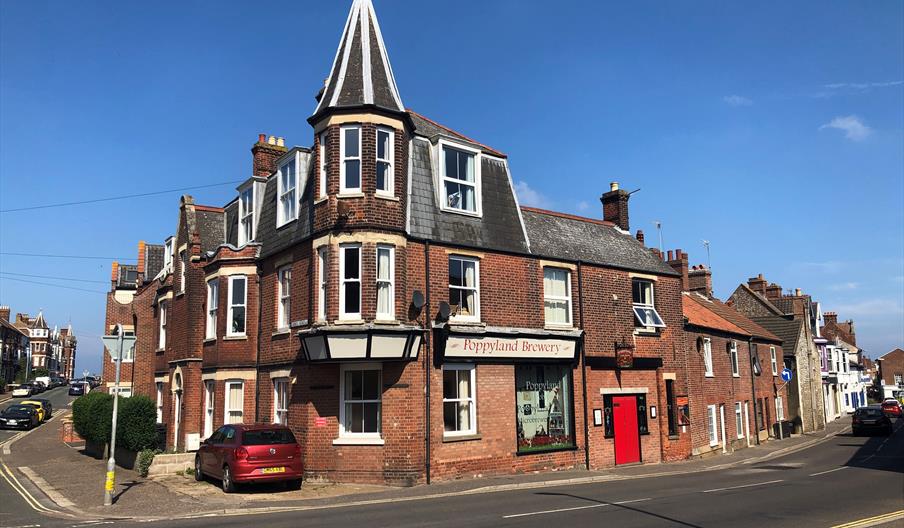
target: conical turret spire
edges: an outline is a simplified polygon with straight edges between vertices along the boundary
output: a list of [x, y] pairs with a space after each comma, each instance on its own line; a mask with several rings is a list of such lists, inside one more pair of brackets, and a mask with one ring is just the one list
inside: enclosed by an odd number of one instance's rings
[[314, 113], [315, 117], [330, 108], [350, 108], [362, 106], [372, 106], [396, 112], [404, 112], [404, 107], [399, 94], [375, 12], [371, 0], [354, 0], [340, 42], [330, 73]]

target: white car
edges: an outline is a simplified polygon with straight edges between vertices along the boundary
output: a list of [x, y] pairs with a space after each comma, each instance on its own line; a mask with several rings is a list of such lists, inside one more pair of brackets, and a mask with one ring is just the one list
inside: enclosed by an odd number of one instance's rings
[[33, 393], [33, 388], [29, 385], [20, 385], [12, 390], [11, 397], [30, 397]]

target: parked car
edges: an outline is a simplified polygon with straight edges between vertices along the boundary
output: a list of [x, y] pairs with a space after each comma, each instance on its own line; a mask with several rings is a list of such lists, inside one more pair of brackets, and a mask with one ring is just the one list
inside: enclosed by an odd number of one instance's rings
[[29, 429], [39, 425], [38, 415], [35, 407], [30, 405], [20, 405], [16, 404], [8, 407], [0, 414], [0, 427], [5, 428], [16, 428]]
[[300, 446], [289, 428], [281, 425], [247, 424], [234, 424], [221, 427], [202, 443], [195, 457], [195, 478], [200, 481], [206, 476], [221, 479], [224, 492], [231, 493], [235, 491], [237, 484], [246, 483], [275, 482], [286, 482], [288, 489], [300, 489], [302, 482], [303, 471]]
[[55, 377], [51, 379], [54, 388], [55, 387], [59, 387], [65, 384], [64, 380], [59, 377]]
[[43, 384], [46, 390], [47, 389], [53, 388], [52, 379], [50, 376], [39, 376], [34, 379], [35, 382], [39, 382]]
[[12, 390], [12, 397], [31, 397], [34, 393], [34, 386], [30, 383], [24, 383]]
[[67, 393], [71, 396], [80, 396], [85, 394], [85, 386], [84, 384], [73, 381], [70, 385]]
[[891, 399], [886, 399], [881, 405], [881, 409], [886, 415], [890, 417], [894, 417], [898, 418], [902, 416], [902, 409], [901, 405], [897, 400]]
[[43, 423], [47, 418], [46, 413], [41, 403], [33, 400], [25, 400], [27, 401], [20, 402], [19, 405], [33, 407], [36, 411], [39, 423]]
[[[35, 401], [41, 403], [45, 411], [45, 419], [51, 418], [53, 413], [53, 408], [52, 404], [49, 400], [41, 398], [32, 398], [28, 401]], [[21, 403], [25, 404], [28, 402], [23, 402]]]
[[881, 407], [860, 407], [853, 412], [852, 419], [852, 431], [855, 436], [868, 431], [876, 431], [888, 435], [892, 434], [892, 422]]
[[38, 380], [33, 380], [32, 384], [34, 388], [34, 393], [36, 394], [44, 392], [46, 389], [46, 385], [42, 382]]

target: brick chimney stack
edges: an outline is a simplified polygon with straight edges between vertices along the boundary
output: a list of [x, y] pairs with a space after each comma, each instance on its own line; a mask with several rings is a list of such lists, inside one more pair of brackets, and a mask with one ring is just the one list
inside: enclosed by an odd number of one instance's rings
[[11, 310], [9, 306], [5, 305], [1, 306], [0, 307], [0, 320], [2, 320], [8, 322], [10, 321]]
[[111, 281], [113, 285], [114, 290], [118, 281], [118, 271], [119, 265], [118, 261], [113, 261], [111, 268]]
[[253, 176], [267, 177], [278, 169], [277, 164], [277, 160], [289, 150], [284, 145], [284, 139], [273, 136], [266, 137], [266, 134], [259, 134], [258, 141], [253, 145], [251, 150], [253, 157]]
[[772, 283], [766, 287], [766, 292], [765, 294], [767, 299], [779, 299], [783, 296], [782, 292], [782, 288], [779, 284]]
[[630, 197], [630, 193], [620, 189], [617, 181], [610, 184], [610, 191], [603, 194], [600, 199], [603, 206], [603, 214], [604, 220], [612, 222], [624, 231], [629, 231], [628, 201]]
[[688, 272], [689, 291], [698, 293], [706, 297], [711, 298], [713, 293], [712, 278], [711, 270], [704, 265], [698, 265], [700, 266], [695, 266]]
[[838, 317], [836, 312], [826, 312], [823, 314], [825, 326], [833, 325], [837, 325], [837, 319]]
[[759, 293], [765, 296], [766, 294], [766, 290], [767, 282], [764, 278], [763, 274], [758, 274], [757, 277], [751, 278], [748, 279], [748, 287], [755, 292]]
[[146, 244], [145, 241], [139, 241], [138, 246], [138, 258], [137, 271], [143, 278], [145, 271]]
[[689, 291], [688, 258], [688, 254], [684, 252], [680, 249], [676, 249], [673, 253], [670, 249], [667, 253], [668, 258], [666, 263], [676, 271], [681, 274], [682, 286], [682, 291]]

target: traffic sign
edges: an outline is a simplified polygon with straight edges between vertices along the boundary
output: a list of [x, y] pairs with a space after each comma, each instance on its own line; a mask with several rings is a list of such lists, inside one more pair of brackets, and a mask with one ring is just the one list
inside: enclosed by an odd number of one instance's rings
[[792, 373], [791, 369], [788, 368], [784, 368], [781, 373], [781, 379], [785, 382], [790, 382], [792, 378]]

